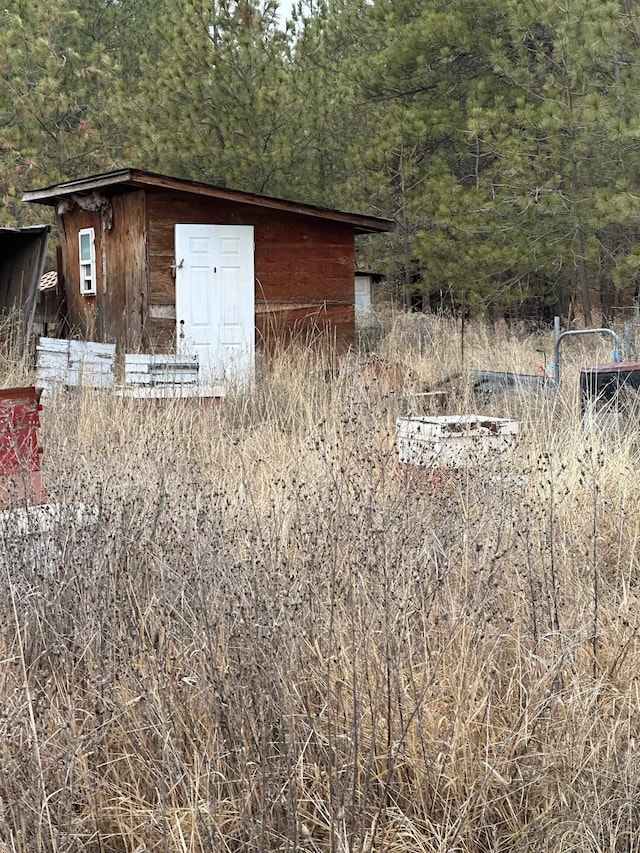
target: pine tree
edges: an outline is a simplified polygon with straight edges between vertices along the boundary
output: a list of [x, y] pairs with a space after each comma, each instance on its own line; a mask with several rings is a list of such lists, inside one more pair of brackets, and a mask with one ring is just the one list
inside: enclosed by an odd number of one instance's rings
[[[422, 286], [427, 296], [443, 298], [469, 285], [468, 274], [476, 268], [470, 264], [468, 270], [448, 268], [453, 259], [464, 262], [461, 246], [451, 245], [461, 239], [450, 229], [449, 220], [457, 221], [457, 205], [473, 167], [465, 127], [469, 100], [479, 80], [487, 78], [488, 33], [495, 31], [495, 10], [489, 1], [480, 5], [462, 0], [443, 8], [434, 2], [376, 0], [368, 13], [368, 25], [377, 36], [378, 51], [364, 58], [360, 67], [362, 92], [370, 104], [377, 123], [372, 142], [364, 152], [358, 172], [361, 197], [373, 196], [378, 211], [396, 219], [399, 228], [387, 241], [384, 267], [402, 289]], [[476, 301], [483, 300], [483, 284], [474, 283]]]
[[277, 26], [277, 4], [270, 0], [262, 5], [256, 0], [221, 0], [217, 2], [164, 0], [158, 7], [156, 18], [151, 27], [149, 45], [142, 58], [142, 76], [137, 96], [131, 99], [125, 116], [131, 131], [129, 150], [142, 156], [146, 166], [184, 176], [259, 192], [264, 191], [278, 170], [288, 141], [286, 124], [287, 104], [286, 89], [288, 50], [286, 34]]
[[0, 45], [0, 216], [4, 222], [24, 222], [41, 213], [19, 203], [24, 188], [74, 176], [109, 166], [118, 156], [118, 133], [111, 121], [110, 100], [117, 68], [116, 45], [107, 46], [104, 39], [105, 32], [113, 34], [108, 18], [116, 8], [119, 15], [127, 6], [100, 0], [86, 0], [82, 3], [69, 0], [53, 0], [46, 4], [34, 4], [25, 0], [8, 0], [1, 9]]
[[488, 110], [477, 104], [469, 123], [469, 131], [486, 160], [492, 162], [481, 177], [489, 215], [520, 238], [512, 242], [529, 269], [541, 270], [567, 283], [579, 297], [586, 323], [591, 324], [591, 292], [608, 277], [623, 285], [636, 264], [633, 249], [638, 224], [634, 189], [640, 128], [638, 117], [640, 75], [638, 48], [618, 4], [587, 0], [569, 0], [561, 6], [551, 2], [519, 3], [505, 2], [506, 37], [493, 43], [493, 72], [515, 92], [508, 105], [494, 101]]
[[[591, 322], [590, 295], [595, 285], [628, 284], [637, 277], [634, 161], [638, 150], [638, 27], [634, 8], [593, 0], [569, 0], [561, 6], [547, 0], [468, 3], [462, 0], [442, 10], [432, 3], [377, 1], [371, 15], [394, 35], [362, 75], [366, 92], [375, 102], [387, 104], [382, 123], [381, 145], [371, 154], [392, 176], [395, 151], [411, 152], [411, 181], [402, 183], [405, 199], [392, 179], [385, 182], [390, 203], [407, 212], [409, 250], [419, 263], [425, 291], [449, 290], [480, 306], [506, 305], [537, 292], [541, 281], [545, 287], [568, 288], [580, 294], [586, 322]], [[405, 248], [396, 265], [403, 266], [409, 251]]]
[[368, 33], [363, 24], [367, 4], [365, 0], [335, 0], [328, 2], [299, 3], [294, 10], [289, 29], [290, 45], [289, 88], [292, 104], [290, 131], [293, 143], [287, 168], [295, 197], [334, 206], [351, 207], [355, 201], [351, 183], [353, 172], [358, 166], [355, 154], [366, 146], [370, 107], [359, 97], [356, 68], [357, 60], [368, 47]]

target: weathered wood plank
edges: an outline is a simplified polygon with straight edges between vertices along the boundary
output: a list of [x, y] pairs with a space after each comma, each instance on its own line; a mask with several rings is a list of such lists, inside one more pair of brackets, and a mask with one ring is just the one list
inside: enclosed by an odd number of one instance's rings
[[95, 230], [96, 273], [97, 293], [102, 294], [103, 285], [102, 242], [101, 238], [100, 215], [98, 211], [86, 211], [73, 207], [58, 223], [63, 236], [62, 243], [62, 261], [64, 273], [64, 285], [67, 307], [67, 317], [70, 328], [82, 337], [96, 336], [98, 325], [96, 306], [99, 296], [83, 296], [80, 292], [80, 279], [78, 234], [81, 229], [91, 227]]
[[176, 311], [175, 304], [151, 304], [149, 307], [149, 316], [153, 319], [163, 319], [175, 321], [176, 319]]
[[191, 370], [198, 369], [198, 359], [197, 355], [191, 355], [170, 353], [158, 354], [137, 353], [137, 354], [125, 354], [125, 370], [131, 369], [152, 371], [157, 370], [176, 369]]
[[170, 353], [168, 354], [150, 354], [146, 356], [151, 367], [160, 366], [177, 366], [189, 369], [198, 368], [198, 356], [179, 353]]
[[227, 390], [221, 385], [183, 385], [168, 386], [125, 386], [116, 390], [116, 395], [138, 399], [160, 400], [175, 399], [192, 399], [196, 398], [204, 400], [215, 399], [224, 399]]
[[183, 384], [198, 383], [198, 372], [174, 371], [159, 371], [151, 374], [151, 379], [154, 384]]
[[[305, 246], [328, 247], [331, 254], [335, 248], [345, 245], [345, 232], [330, 226], [322, 226], [318, 229], [311, 228], [309, 223], [300, 224], [280, 219], [275, 219], [258, 221], [247, 219], [239, 224], [255, 225], [256, 231], [255, 245], [257, 251], [268, 251], [275, 246], [287, 246], [292, 247]], [[153, 219], [149, 224], [149, 233], [150, 255], [173, 258], [174, 254], [174, 224], [182, 220], [168, 219]], [[186, 221], [192, 221], [197, 215], [201, 224], [235, 224], [212, 218], [207, 211], [198, 211]], [[346, 246], [351, 241], [346, 240]]]
[[141, 190], [112, 197], [113, 219], [114, 227], [106, 232], [108, 293], [105, 305], [104, 340], [119, 340], [124, 351], [136, 351], [142, 347], [142, 338], [148, 303], [148, 273], [146, 265], [146, 205], [145, 192]]
[[176, 326], [175, 321], [170, 320], [150, 319], [147, 324], [146, 331], [149, 343], [149, 348], [157, 352], [171, 352], [175, 350], [176, 330]]
[[37, 352], [61, 352], [68, 353], [69, 349], [69, 340], [53, 338], [41, 337], [37, 346]]
[[[63, 215], [60, 226], [64, 233], [62, 244], [62, 259], [69, 326], [82, 337], [104, 342], [119, 342], [123, 348], [138, 349], [142, 344], [142, 334], [148, 297], [145, 230], [146, 226], [145, 199], [143, 191], [113, 197], [110, 201], [111, 209], [103, 217], [99, 211], [85, 211], [75, 207]], [[96, 296], [83, 296], [80, 292], [80, 275], [78, 255], [78, 233], [81, 228], [94, 228], [96, 259]]]
[[316, 345], [325, 342], [335, 343], [340, 348], [348, 347], [354, 340], [354, 306], [336, 305], [328, 305], [322, 309], [295, 308], [291, 310], [282, 310], [275, 312], [264, 311], [256, 315], [257, 331], [257, 340], [266, 351], [271, 350], [280, 343], [288, 344], [294, 342], [304, 345]]
[[152, 375], [148, 372], [127, 371], [125, 374], [125, 384], [140, 385], [152, 385], [154, 381]]
[[115, 344], [103, 343], [92, 341], [84, 341], [70, 340], [68, 344], [70, 359], [76, 358], [88, 361], [103, 358], [109, 359], [112, 361], [115, 356]]
[[148, 372], [150, 355], [145, 353], [136, 353], [134, 354], [125, 354], [125, 371], [130, 369], [135, 370], [144, 370]]
[[287, 314], [293, 312], [300, 312], [310, 315], [316, 315], [320, 312], [341, 308], [350, 308], [349, 304], [344, 302], [328, 301], [302, 303], [294, 301], [290, 302], [261, 302], [256, 304], [256, 315], [270, 315]]
[[[170, 265], [169, 259], [159, 259], [156, 257], [149, 257], [149, 298], [152, 306], [161, 304], [174, 306], [175, 311], [175, 282]], [[157, 312], [150, 312], [150, 319], [157, 320], [173, 319], [174, 318], [159, 317]]]

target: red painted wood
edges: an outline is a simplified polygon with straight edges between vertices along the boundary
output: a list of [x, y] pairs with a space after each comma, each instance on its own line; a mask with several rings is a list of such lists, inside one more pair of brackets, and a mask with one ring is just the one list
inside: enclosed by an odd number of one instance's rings
[[0, 475], [25, 471], [39, 471], [42, 449], [38, 444], [37, 428], [40, 424], [39, 414], [41, 407], [39, 401], [41, 391], [33, 387], [0, 390]]

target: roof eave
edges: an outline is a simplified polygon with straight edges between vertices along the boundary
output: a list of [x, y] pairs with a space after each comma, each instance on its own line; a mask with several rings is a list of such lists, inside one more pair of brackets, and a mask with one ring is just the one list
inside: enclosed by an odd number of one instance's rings
[[26, 191], [22, 197], [22, 201], [54, 205], [60, 198], [66, 198], [78, 193], [87, 192], [108, 186], [129, 183], [133, 172], [129, 169], [112, 172], [101, 176], [75, 180], [42, 188]]
[[22, 201], [54, 205], [60, 200], [78, 194], [120, 185], [132, 188], [141, 188], [151, 187], [195, 194], [233, 202], [280, 210], [317, 219], [332, 221], [352, 226], [356, 234], [364, 234], [391, 231], [396, 226], [392, 220], [341, 211], [260, 195], [199, 182], [166, 176], [134, 169], [124, 169], [104, 174], [67, 182], [25, 192]]
[[17, 227], [7, 226], [0, 226], [0, 233], [25, 234], [38, 234], [49, 233], [51, 230], [51, 225], [45, 224], [37, 225]]

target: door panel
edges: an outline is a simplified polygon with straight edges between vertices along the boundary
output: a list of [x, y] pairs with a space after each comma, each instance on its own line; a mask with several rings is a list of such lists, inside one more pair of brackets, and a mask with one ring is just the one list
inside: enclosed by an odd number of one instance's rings
[[177, 224], [175, 228], [176, 268], [176, 314], [178, 347], [181, 352], [198, 355], [203, 381], [240, 380], [250, 378], [253, 369], [255, 342], [254, 266], [253, 249], [253, 226], [230, 226]]

